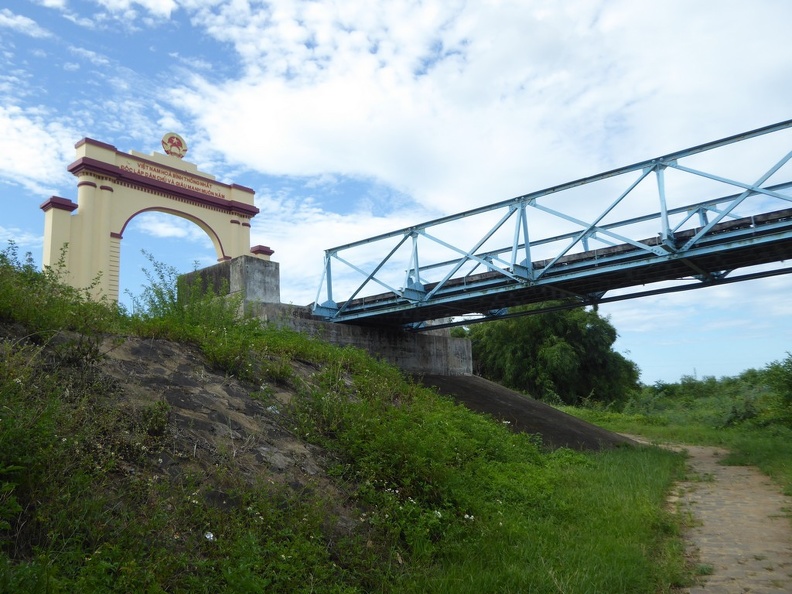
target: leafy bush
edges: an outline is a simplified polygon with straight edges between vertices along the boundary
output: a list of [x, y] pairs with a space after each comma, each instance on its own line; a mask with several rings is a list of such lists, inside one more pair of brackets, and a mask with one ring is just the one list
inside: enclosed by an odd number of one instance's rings
[[8, 247], [0, 252], [0, 321], [13, 321], [23, 325], [33, 334], [39, 335], [41, 339], [58, 332], [73, 331], [84, 336], [86, 340], [99, 334], [119, 330], [125, 312], [118, 305], [104, 300], [97, 301], [91, 297], [90, 288], [77, 289], [61, 283], [64, 272], [63, 257], [60, 263], [41, 272], [36, 270], [31, 254], [27, 254], [24, 261], [20, 261], [16, 245], [11, 241]]
[[549, 402], [576, 404], [586, 400], [607, 403], [621, 403], [638, 389], [638, 370], [635, 364], [611, 348], [617, 337], [615, 328], [595, 311], [581, 308], [548, 312], [540, 314], [532, 313], [532, 306], [514, 308], [514, 312], [522, 311], [525, 315], [511, 319], [473, 325], [469, 331], [477, 373], [491, 380]]
[[707, 377], [699, 379], [685, 375], [676, 383], [659, 382], [652, 386], [646, 386], [623, 405], [623, 412], [629, 414], [642, 414], [656, 422], [663, 418], [665, 424], [683, 425], [691, 422], [714, 428], [734, 427], [751, 425], [763, 427], [778, 424], [792, 426], [792, 400], [786, 391], [792, 384], [792, 364], [789, 356], [785, 362], [773, 362], [761, 370], [748, 370], [738, 376], [721, 378]]

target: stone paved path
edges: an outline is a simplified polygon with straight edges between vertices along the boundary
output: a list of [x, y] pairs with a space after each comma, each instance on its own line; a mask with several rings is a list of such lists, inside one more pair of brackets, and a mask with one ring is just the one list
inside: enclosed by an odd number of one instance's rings
[[792, 507], [792, 498], [782, 495], [778, 486], [753, 467], [724, 466], [717, 462], [728, 452], [718, 448], [694, 446], [684, 446], [689, 455], [690, 480], [679, 484], [675, 497], [679, 512], [692, 514], [693, 524], [686, 535], [689, 552], [696, 557], [699, 568], [708, 575], [703, 576], [700, 584], [683, 591], [690, 594], [792, 594], [792, 529], [789, 518]]

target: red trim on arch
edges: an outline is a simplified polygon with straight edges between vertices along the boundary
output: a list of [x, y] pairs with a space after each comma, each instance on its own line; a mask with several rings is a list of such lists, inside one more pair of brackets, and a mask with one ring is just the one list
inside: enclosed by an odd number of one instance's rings
[[231, 219], [230, 222], [232, 224], [240, 225], [240, 221], [235, 219]]
[[[211, 226], [201, 219], [185, 212], [174, 209], [162, 207], [150, 207], [138, 211], [132, 214], [124, 223], [120, 231], [116, 233], [111, 233], [111, 236], [117, 236], [121, 238], [127, 226], [132, 219], [145, 212], [161, 212], [184, 218], [193, 222], [198, 221], [211, 231], [219, 246], [222, 257], [217, 260], [222, 261], [231, 257], [225, 255], [225, 251], [221, 239]], [[205, 232], [207, 231], [202, 228]]]
[[77, 185], [78, 188], [82, 186], [89, 186], [95, 188], [98, 186], [95, 182], [87, 181], [79, 181]]
[[68, 199], [55, 196], [54, 195], [40, 205], [40, 209], [46, 212], [52, 208], [72, 212], [78, 208], [78, 205], [72, 201]]
[[[75, 175], [79, 175], [83, 171], [93, 172], [120, 180], [127, 181], [141, 187], [170, 195], [176, 198], [196, 203], [201, 206], [224, 210], [230, 214], [252, 217], [261, 212], [257, 207], [233, 200], [228, 200], [207, 195], [197, 191], [179, 187], [128, 171], [93, 158], [83, 157], [67, 166], [68, 171]], [[254, 191], [240, 186], [232, 186], [216, 181], [212, 181], [218, 186], [252, 192]], [[152, 162], [158, 167], [170, 169], [181, 175], [192, 175], [181, 170], [171, 168], [156, 162]]]
[[107, 191], [114, 192], [114, 188], [111, 186], [105, 185], [103, 185], [98, 188], [101, 190], [105, 190]]
[[112, 238], [119, 239], [119, 240], [124, 238], [123, 237], [120, 233], [111, 232], [110, 235]]

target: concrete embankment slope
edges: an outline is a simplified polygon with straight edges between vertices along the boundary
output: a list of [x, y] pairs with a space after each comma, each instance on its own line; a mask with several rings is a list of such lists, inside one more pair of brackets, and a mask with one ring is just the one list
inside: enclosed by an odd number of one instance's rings
[[597, 450], [636, 444], [632, 440], [562, 412], [548, 405], [480, 377], [471, 375], [426, 375], [419, 378], [425, 386], [436, 388], [439, 393], [453, 398], [473, 411], [489, 414], [500, 421], [508, 421], [510, 428], [516, 431], [539, 434], [545, 445], [552, 448], [565, 447], [578, 450]]

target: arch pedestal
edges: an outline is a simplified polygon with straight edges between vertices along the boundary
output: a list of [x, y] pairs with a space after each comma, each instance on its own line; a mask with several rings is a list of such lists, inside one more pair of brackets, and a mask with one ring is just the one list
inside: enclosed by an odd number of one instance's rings
[[163, 212], [184, 218], [196, 224], [210, 237], [220, 262], [243, 256], [250, 256], [269, 261], [272, 250], [264, 246], [250, 247], [250, 220], [260, 211], [254, 205], [254, 191], [243, 186], [218, 182], [212, 175], [199, 171], [196, 165], [174, 156], [157, 153], [146, 155], [133, 151], [124, 154], [111, 145], [86, 138], [76, 144], [77, 159], [67, 169], [77, 177], [77, 203], [62, 197], [52, 197], [41, 205], [45, 218], [43, 266], [61, 266], [68, 276], [64, 280], [75, 287], [88, 288], [94, 296], [117, 300], [119, 293], [120, 247], [126, 225], [138, 214], [151, 211]]

